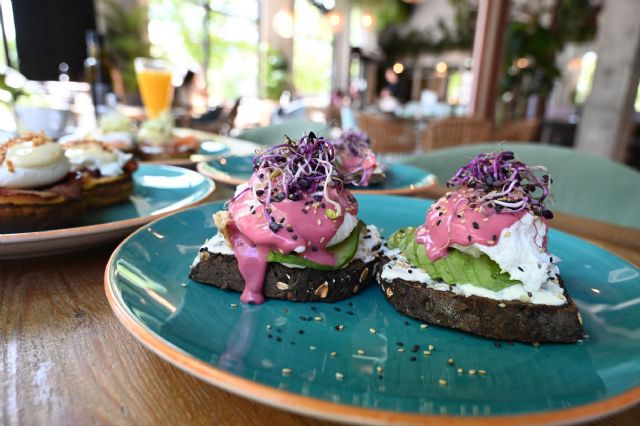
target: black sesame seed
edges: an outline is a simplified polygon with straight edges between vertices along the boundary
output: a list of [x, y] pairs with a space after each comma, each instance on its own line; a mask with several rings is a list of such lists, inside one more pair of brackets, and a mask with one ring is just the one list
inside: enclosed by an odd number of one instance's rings
[[272, 232], [277, 233], [282, 226], [282, 225], [279, 224], [275, 222], [270, 222], [270, 223], [269, 227]]
[[273, 335], [269, 333], [268, 335], [267, 333], [267, 337], [269, 338], [272, 338], [273, 336]]
[[524, 272], [524, 269], [522, 267], [518, 266], [518, 270], [521, 270], [519, 271]]
[[437, 227], [438, 226], [441, 224], [441, 220], [439, 219], [436, 223]]
[[353, 303], [352, 302], [348, 302], [348, 306], [353, 306]]
[[408, 273], [411, 274], [412, 272], [411, 268], [410, 270], [409, 268]]
[[472, 227], [475, 229], [479, 229], [479, 225], [478, 223], [474, 221], [473, 223], [472, 221]]
[[264, 195], [264, 190], [257, 190], [256, 193], [257, 196], [261, 196]]
[[295, 345], [295, 342], [293, 341], [290, 342], [291, 345]]
[[354, 312], [352, 311], [347, 311], [346, 314], [349, 315], [354, 315]]
[[326, 208], [326, 204], [325, 203], [321, 203], [320, 206], [323, 210], [324, 209]]
[[410, 361], [414, 362], [414, 360], [415, 362], [417, 358], [415, 356], [411, 356], [413, 357], [410, 357]]
[[492, 238], [493, 241], [497, 241], [497, 235], [493, 235]]
[[292, 229], [291, 225], [288, 225], [286, 229], [288, 233], [289, 232], [293, 232], [293, 227]]
[[283, 339], [279, 336], [277, 336], [276, 339], [278, 342], [281, 342], [282, 340]]
[[472, 240], [472, 236], [470, 235], [469, 234], [467, 238], [470, 243]]
[[420, 346], [416, 344], [411, 347], [411, 352], [417, 352], [420, 348]]
[[313, 311], [317, 311], [317, 308], [315, 306], [311, 306], [310, 310], [311, 309]]
[[337, 312], [340, 312], [341, 310], [341, 308], [336, 306], [335, 308], [334, 306], [334, 310]]
[[304, 330], [300, 329], [299, 331], [298, 329], [298, 334], [300, 334], [300, 335], [304, 334]]
[[409, 326], [409, 322], [408, 321], [404, 321], [404, 325], [407, 326]]
[[311, 246], [311, 250], [314, 252], [317, 252], [318, 250], [318, 248], [314, 246], [312, 248]]
[[404, 343], [400, 341], [398, 341], [397, 340], [396, 345], [400, 347], [404, 346]]
[[299, 316], [299, 319], [302, 321], [307, 321], [307, 317], [303, 316]]
[[279, 222], [281, 224], [283, 224], [285, 220], [284, 216]]
[[298, 238], [298, 236], [297, 235], [293, 235], [292, 238], [293, 240], [297, 240]]

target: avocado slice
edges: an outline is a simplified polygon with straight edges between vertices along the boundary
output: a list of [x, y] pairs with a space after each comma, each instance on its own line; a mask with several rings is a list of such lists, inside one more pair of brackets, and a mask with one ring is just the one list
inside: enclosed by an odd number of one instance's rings
[[297, 265], [308, 268], [318, 270], [336, 270], [341, 268], [350, 262], [357, 251], [360, 239], [360, 234], [366, 225], [360, 220], [349, 236], [344, 240], [338, 244], [327, 248], [327, 251], [333, 254], [336, 259], [336, 266], [318, 264], [307, 259], [299, 255], [293, 254], [284, 254], [274, 251], [270, 251], [267, 257], [267, 262], [273, 262]]
[[449, 250], [448, 255], [433, 262], [428, 258], [425, 247], [416, 241], [416, 228], [408, 227], [397, 231], [389, 238], [388, 243], [389, 248], [398, 248], [411, 264], [426, 271], [432, 279], [440, 279], [449, 284], [471, 284], [489, 289], [493, 291], [497, 291], [521, 282], [517, 280], [512, 280], [508, 273], [503, 273], [498, 265], [485, 254], [478, 257], [453, 249]]

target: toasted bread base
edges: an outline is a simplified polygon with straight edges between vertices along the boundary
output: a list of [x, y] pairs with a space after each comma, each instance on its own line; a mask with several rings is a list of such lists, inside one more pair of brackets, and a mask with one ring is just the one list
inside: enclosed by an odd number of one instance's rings
[[477, 296], [458, 295], [452, 292], [432, 289], [419, 282], [411, 282], [400, 279], [390, 281], [382, 280], [378, 274], [378, 282], [388, 301], [400, 312], [429, 323], [460, 330], [481, 336], [498, 340], [517, 341], [530, 343], [557, 342], [570, 343], [582, 338], [584, 334], [581, 318], [574, 302], [565, 290], [566, 304], [559, 306], [532, 304], [518, 301], [500, 301]]
[[[325, 271], [306, 268], [291, 268], [278, 263], [268, 263], [264, 281], [263, 294], [266, 298], [280, 299], [298, 302], [332, 302], [349, 298], [369, 285], [377, 272], [379, 262], [377, 259], [366, 264], [360, 260], [354, 260], [345, 267], [334, 271]], [[216, 286], [222, 289], [240, 292], [244, 289], [244, 280], [238, 268], [238, 264], [234, 255], [212, 254], [205, 250], [200, 252], [200, 261], [191, 270], [189, 276], [192, 280]]]
[[0, 204], [0, 233], [9, 233], [39, 231], [54, 228], [60, 228], [73, 225], [79, 221], [84, 213], [85, 209], [85, 205], [84, 201], [76, 199], [67, 199], [66, 201], [53, 204], [23, 204], [19, 205], [11, 204]]

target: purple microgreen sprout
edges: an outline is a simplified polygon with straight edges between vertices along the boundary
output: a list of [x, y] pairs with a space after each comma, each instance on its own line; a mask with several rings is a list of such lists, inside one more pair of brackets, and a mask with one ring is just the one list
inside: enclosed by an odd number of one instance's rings
[[[514, 153], [510, 151], [503, 151], [498, 153], [485, 153], [477, 155], [466, 165], [460, 168], [447, 183], [447, 187], [467, 187], [473, 190], [469, 197], [469, 203], [479, 206], [487, 206], [492, 208], [497, 212], [507, 212], [514, 213], [529, 210], [534, 214], [550, 220], [553, 216], [552, 212], [545, 206], [545, 201], [552, 198], [550, 190], [551, 180], [546, 168], [542, 166], [528, 166], [515, 157]], [[539, 177], [538, 173], [543, 173]]]
[[[285, 143], [265, 148], [254, 157], [253, 164], [254, 173], [258, 176], [261, 181], [266, 183], [264, 205], [268, 207], [278, 194], [282, 193], [286, 199], [297, 200], [303, 198], [305, 194], [326, 199], [328, 203], [332, 205], [338, 217], [342, 214], [340, 204], [331, 199], [328, 192], [330, 187], [334, 187], [339, 191], [345, 186], [334, 165], [335, 151], [333, 144], [328, 140], [322, 137], [318, 137], [311, 132], [297, 141], [285, 136]], [[257, 188], [253, 188], [254, 193]], [[256, 199], [261, 199], [257, 195]]]
[[[364, 158], [371, 149], [370, 139], [367, 133], [356, 130], [346, 130], [333, 142], [337, 153], [336, 160], [339, 167], [340, 165], [340, 156], [347, 154], [359, 158]], [[347, 174], [343, 171], [345, 175], [345, 180], [356, 186], [364, 185], [366, 180], [366, 175], [363, 167], [358, 167]]]

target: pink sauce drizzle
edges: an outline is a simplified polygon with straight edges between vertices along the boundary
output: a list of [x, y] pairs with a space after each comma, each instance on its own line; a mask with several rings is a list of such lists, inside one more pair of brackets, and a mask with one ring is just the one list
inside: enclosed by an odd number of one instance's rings
[[[281, 225], [277, 232], [272, 231], [271, 221], [268, 217], [265, 206], [257, 201], [252, 190], [246, 191], [230, 203], [232, 246], [245, 284], [240, 300], [245, 303], [260, 304], [264, 302], [262, 291], [267, 265], [267, 257], [270, 250], [277, 250], [287, 255], [297, 250], [303, 250], [299, 255], [313, 262], [325, 265], [335, 265], [336, 260], [334, 255], [327, 251], [326, 247], [341, 225], [347, 212], [356, 216], [358, 211], [357, 203], [348, 190], [342, 190], [339, 194], [333, 187], [327, 191], [330, 198], [341, 206], [342, 214], [332, 221], [325, 212], [333, 207], [325, 198], [318, 202], [309, 194], [296, 201], [288, 199], [278, 202], [271, 201], [269, 208], [276, 224]], [[255, 175], [249, 181], [249, 187], [260, 184]]]
[[360, 153], [360, 156], [353, 155], [349, 149], [343, 149], [339, 151], [340, 171], [343, 174], [350, 174], [362, 170], [363, 175], [361, 179], [358, 183], [358, 186], [367, 186], [373, 172], [378, 166], [375, 154], [369, 149]]
[[[472, 208], [467, 197], [474, 190], [467, 188], [461, 188], [442, 197], [428, 209], [425, 224], [418, 227], [416, 235], [416, 241], [424, 245], [430, 260], [434, 261], [448, 254], [448, 249], [455, 244], [465, 247], [475, 243], [480, 245], [491, 246], [495, 245], [499, 240], [502, 230], [508, 228], [527, 214], [527, 210], [515, 213], [503, 212], [497, 213], [494, 209], [487, 207], [478, 207]], [[546, 249], [546, 237], [543, 243]]]

